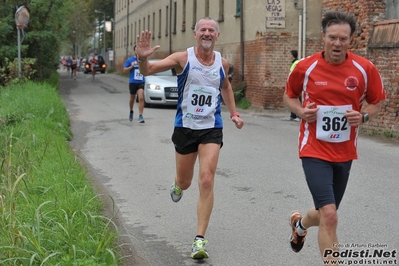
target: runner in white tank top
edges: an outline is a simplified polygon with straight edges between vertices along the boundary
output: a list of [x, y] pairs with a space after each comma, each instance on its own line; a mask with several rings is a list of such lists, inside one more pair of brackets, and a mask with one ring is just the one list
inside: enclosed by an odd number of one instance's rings
[[[183, 193], [192, 183], [195, 164], [198, 156], [200, 162], [198, 182], [200, 192], [197, 207], [197, 232], [192, 247], [191, 256], [194, 260], [208, 258], [209, 254], [204, 247], [208, 241], [204, 239], [212, 211], [214, 199], [213, 189], [216, 169], [223, 136], [222, 130], [223, 126], [221, 115], [221, 106], [222, 98], [232, 120], [238, 129], [242, 128], [244, 123], [236, 110], [233, 91], [230, 82], [226, 77], [229, 67], [228, 61], [221, 57], [220, 53], [214, 51], [214, 46], [220, 34], [218, 22], [208, 17], [199, 20], [195, 26], [194, 35], [197, 42], [196, 46], [181, 52], [174, 53], [162, 60], [155, 62], [148, 62], [147, 57], [153, 54], [160, 46], [151, 47], [151, 32], [143, 31], [136, 39], [136, 52], [138, 59], [140, 71], [144, 76], [174, 68], [178, 74], [178, 90], [179, 96], [172, 140], [175, 146], [176, 170], [176, 175], [170, 190], [170, 196], [174, 202], [178, 202], [182, 197]], [[180, 220], [186, 217], [175, 217]]]

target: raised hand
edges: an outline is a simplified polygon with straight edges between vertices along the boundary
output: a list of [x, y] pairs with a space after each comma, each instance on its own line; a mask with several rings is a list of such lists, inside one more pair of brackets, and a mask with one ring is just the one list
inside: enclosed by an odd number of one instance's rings
[[136, 53], [139, 59], [144, 60], [151, 55], [158, 49], [161, 47], [158, 45], [151, 47], [151, 38], [152, 34], [151, 31], [146, 30], [141, 32], [141, 35], [137, 35], [136, 38]]

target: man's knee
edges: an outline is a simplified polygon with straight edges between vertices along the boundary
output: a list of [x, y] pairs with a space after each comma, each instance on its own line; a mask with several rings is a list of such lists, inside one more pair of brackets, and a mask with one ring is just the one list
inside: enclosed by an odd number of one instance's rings
[[179, 182], [178, 186], [183, 190], [184, 190], [188, 189], [191, 185], [191, 180], [187, 179], [180, 179]]
[[329, 204], [320, 208], [319, 207], [320, 215], [320, 223], [328, 227], [336, 228], [338, 221], [337, 211], [335, 205], [336, 204]]
[[213, 188], [214, 182], [214, 175], [210, 172], [206, 172], [208, 173], [201, 173], [201, 174], [200, 178], [199, 183], [202, 189], [209, 190]]

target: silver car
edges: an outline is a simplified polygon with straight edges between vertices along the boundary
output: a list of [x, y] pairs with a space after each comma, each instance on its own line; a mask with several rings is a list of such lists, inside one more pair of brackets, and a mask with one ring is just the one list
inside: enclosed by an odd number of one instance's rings
[[[169, 70], [157, 73], [153, 75], [145, 76], [144, 95], [144, 101], [146, 106], [155, 105], [177, 105], [178, 96], [177, 77], [174, 70]], [[152, 62], [157, 60], [151, 60]]]

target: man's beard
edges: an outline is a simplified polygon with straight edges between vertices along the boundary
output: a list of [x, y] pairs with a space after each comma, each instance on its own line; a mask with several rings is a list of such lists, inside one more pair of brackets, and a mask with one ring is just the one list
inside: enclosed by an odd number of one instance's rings
[[201, 40], [201, 41], [200, 43], [202, 48], [206, 49], [210, 49], [212, 46], [212, 40], [210, 39], [206, 39], [208, 40]]

